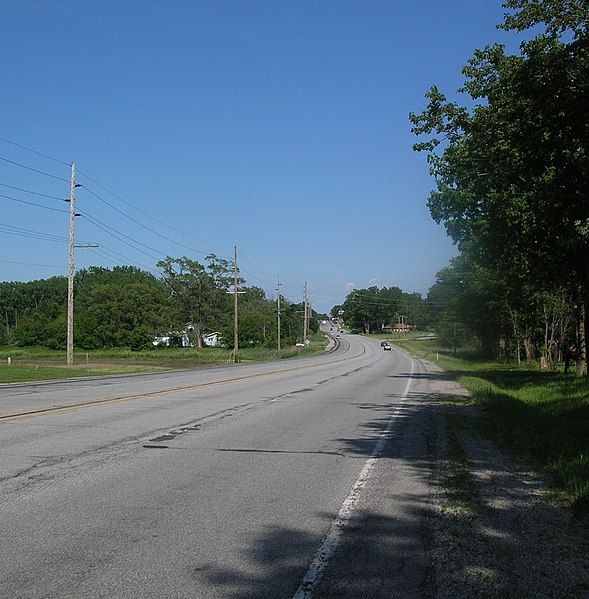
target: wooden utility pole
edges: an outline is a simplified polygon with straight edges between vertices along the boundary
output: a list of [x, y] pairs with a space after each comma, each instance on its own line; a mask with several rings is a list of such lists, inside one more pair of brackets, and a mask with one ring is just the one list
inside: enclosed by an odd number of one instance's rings
[[277, 276], [277, 348], [280, 352], [281, 348], [281, 311], [280, 313], [281, 308], [280, 287], [280, 279], [278, 274]]
[[71, 163], [70, 191], [69, 204], [69, 238], [68, 261], [68, 280], [67, 303], [67, 366], [73, 365], [73, 310], [74, 292], [73, 294], [75, 262], [74, 261], [74, 236], [76, 212], [75, 211], [76, 189], [76, 163]]
[[233, 264], [234, 278], [234, 339], [233, 360], [234, 364], [238, 362], [238, 300], [237, 302], [238, 294], [238, 278], [237, 255], [237, 246], [234, 246]]
[[304, 312], [303, 335], [303, 342], [306, 346], [307, 341], [308, 331], [308, 308], [307, 301], [308, 303], [307, 292], [307, 282], [305, 282], [304, 287]]

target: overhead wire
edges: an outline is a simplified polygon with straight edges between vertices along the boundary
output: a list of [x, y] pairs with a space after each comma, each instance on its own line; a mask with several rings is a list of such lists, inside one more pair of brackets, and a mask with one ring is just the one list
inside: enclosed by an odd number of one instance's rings
[[60, 177], [34, 168], [11, 160], [4, 157], [0, 156], [0, 160], [2, 160], [6, 162], [25, 169], [57, 180], [63, 181], [70, 184], [70, 180], [65, 178]]
[[0, 231], [11, 235], [41, 239], [50, 241], [67, 242], [67, 238], [54, 235], [42, 232], [0, 223]]
[[[87, 220], [95, 226], [124, 244], [141, 253], [155, 260], [160, 260], [161, 256], [165, 256], [164, 253], [138, 241], [124, 234], [119, 232], [108, 225], [80, 210], [80, 214]], [[134, 243], [144, 247], [161, 255], [158, 256], [145, 251], [140, 248], [132, 244]]]
[[[78, 169], [78, 174], [85, 178], [110, 195], [149, 219], [175, 232], [203, 243], [228, 249], [232, 246], [198, 237], [171, 225], [143, 210], [108, 188], [82, 170]], [[211, 253], [191, 247], [165, 235], [134, 218], [85, 185], [79, 185], [92, 195], [129, 220], [153, 234], [171, 243], [195, 253], [206, 256]], [[86, 213], [82, 214], [95, 226], [137, 251], [140, 251], [152, 258], [156, 257], [143, 251], [117, 236], [119, 235], [138, 245], [140, 245], [158, 253], [160, 252], [111, 227]], [[70, 163], [0, 136], [0, 140], [11, 145], [66, 166], [71, 166]], [[70, 180], [0, 156], [0, 160], [39, 174], [68, 183]], [[63, 201], [65, 199], [6, 184], [0, 183], [2, 186], [43, 197]], [[61, 210], [0, 194], [0, 197], [14, 201], [62, 212], [69, 212], [65, 210]], [[253, 269], [264, 276], [271, 277], [275, 276], [258, 267], [251, 261], [240, 256]], [[285, 273], [281, 273], [282, 278], [298, 284], [299, 280]], [[263, 283], [266, 281], [248, 271], [249, 276], [258, 281]]]
[[126, 218], [155, 235], [167, 241], [196, 253], [206, 256], [210, 254], [210, 252], [204, 252], [181, 243], [171, 238], [164, 235], [142, 223], [138, 220], [132, 217], [86, 186], [82, 185], [88, 192], [103, 202], [111, 208]]
[[32, 149], [15, 142], [7, 139], [3, 137], [0, 137], [0, 140], [12, 145], [28, 151], [56, 162], [65, 165], [70, 166], [70, 163], [64, 161]]
[[111, 255], [111, 257], [119, 259], [134, 264], [134, 265], [149, 271], [152, 271], [153, 269], [126, 256], [101, 243], [99, 249]]
[[41, 267], [65, 269], [65, 267], [61, 266], [46, 264], [33, 263], [29, 262], [18, 261], [4, 260], [0, 260], [0, 263], [20, 265], [35, 266]]
[[[422, 299], [421, 303], [415, 302], [408, 302], [405, 300], [401, 300], [398, 302], [388, 302], [376, 303], [368, 301], [367, 303], [372, 307], [382, 307], [388, 309], [397, 309], [405, 307], [412, 309], [423, 307], [429, 307], [439, 309], [451, 307], [451, 303], [440, 303], [428, 301], [427, 299]], [[352, 300], [352, 303], [357, 305], [363, 303], [362, 301], [357, 302]], [[345, 300], [342, 305], [345, 303], [350, 300]]]
[[106, 192], [112, 196], [135, 210], [144, 216], [170, 229], [200, 242], [228, 249], [232, 247], [232, 246], [215, 242], [198, 237], [177, 228], [157, 218], [145, 211], [139, 208], [119, 195], [115, 193], [100, 183], [84, 172], [78, 169], [78, 173], [85, 177]]
[[[121, 266], [120, 260], [111, 252], [102, 246], [99, 248], [86, 248], [95, 254], [102, 257], [115, 266]], [[134, 261], [124, 257], [125, 262], [129, 262], [145, 271], [157, 277], [157, 272], [151, 268], [144, 265], [139, 264]]]
[[271, 273], [269, 271], [270, 269], [265, 270], [257, 266], [251, 261], [240, 251], [240, 260], [244, 261], [247, 264], [252, 268], [258, 272], [266, 276], [275, 278], [279, 274], [282, 279], [290, 280], [292, 283], [301, 284], [304, 282], [301, 280], [293, 277], [283, 272], [277, 273], [279, 272]]
[[252, 273], [248, 271], [241, 266], [239, 268], [239, 272], [242, 273], [246, 274], [250, 277], [259, 282], [265, 284], [267, 284], [267, 282], [258, 277]]
[[68, 213], [69, 210], [56, 208], [33, 202], [31, 202], [10, 196], [2, 194], [0, 194], [0, 198], [8, 199], [8, 200], [28, 205], [38, 207], [57, 212]]
[[3, 183], [0, 183], [0, 186], [6, 187], [15, 190], [51, 199], [62, 201], [66, 201], [66, 198], [51, 195], [45, 194], [38, 192], [17, 187]]
[[105, 260], [111, 264], [116, 266], [119, 264], [116, 260], [109, 256], [105, 253], [99, 251], [99, 249], [95, 248], [86, 248], [88, 249], [93, 253], [99, 256], [104, 260]]

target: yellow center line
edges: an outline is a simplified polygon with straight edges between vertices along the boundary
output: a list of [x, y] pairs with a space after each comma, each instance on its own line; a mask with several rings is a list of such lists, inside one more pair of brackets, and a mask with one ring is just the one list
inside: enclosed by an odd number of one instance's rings
[[180, 392], [217, 386], [234, 382], [275, 375], [344, 362], [357, 359], [365, 355], [366, 347], [361, 340], [362, 353], [351, 357], [338, 359], [318, 364], [313, 364], [248, 375], [189, 385], [142, 393], [111, 398], [102, 398], [78, 403], [26, 411], [0, 415], [0, 423], [20, 419], [78, 410], [89, 407], [126, 402], [131, 400], [142, 399]]

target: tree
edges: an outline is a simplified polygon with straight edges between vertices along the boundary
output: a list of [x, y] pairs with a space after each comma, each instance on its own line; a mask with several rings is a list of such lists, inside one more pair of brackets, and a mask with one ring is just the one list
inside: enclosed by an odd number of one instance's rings
[[[107, 347], [132, 346], [137, 349], [138, 345], [146, 346], [145, 339], [149, 336], [152, 341], [154, 333], [162, 328], [167, 328], [173, 315], [164, 286], [151, 274], [134, 267], [125, 266], [112, 269], [93, 267], [79, 272], [76, 277], [75, 327], [74, 332], [76, 344], [87, 349]], [[139, 343], [139, 338], [143, 338], [143, 342]]]
[[[416, 293], [404, 293], [399, 287], [386, 287], [380, 288], [373, 286], [366, 289], [356, 289], [350, 292], [341, 307], [344, 312], [344, 318], [347, 325], [354, 329], [362, 330], [367, 334], [381, 330], [387, 325], [396, 323], [398, 318], [402, 316], [406, 318], [415, 325], [416, 318], [423, 316], [424, 303], [420, 295]], [[426, 320], [424, 315], [422, 323]], [[334, 313], [336, 306], [331, 311]]]
[[[516, 298], [566, 289], [573, 300], [583, 307], [580, 325], [580, 373], [587, 373], [585, 331], [589, 325], [589, 203], [587, 197], [589, 178], [588, 144], [589, 140], [589, 87], [583, 83], [589, 77], [589, 41], [586, 22], [580, 18], [587, 13], [586, 1], [512, 0], [505, 7], [517, 11], [506, 18], [503, 27], [520, 29], [543, 21], [548, 32], [522, 44], [520, 55], [507, 55], [502, 45], [492, 45], [476, 52], [463, 70], [466, 80], [463, 90], [476, 103], [472, 110], [450, 101], [434, 85], [427, 94], [428, 106], [423, 113], [410, 115], [414, 134], [430, 136], [427, 141], [415, 144], [415, 150], [427, 152], [437, 189], [431, 193], [428, 203], [433, 219], [444, 224], [449, 234], [472, 264], [477, 264], [505, 283], [505, 299], [515, 312], [522, 310]], [[563, 40], [561, 33], [573, 32], [573, 41]]]
[[163, 270], [162, 280], [171, 293], [171, 301], [176, 306], [177, 321], [186, 323], [188, 321], [193, 324], [195, 339], [198, 347], [202, 347], [202, 334], [207, 327], [215, 329], [219, 329], [230, 313], [229, 303], [227, 292], [231, 283], [232, 264], [228, 261], [211, 254], [206, 257], [206, 265], [186, 257], [178, 258], [167, 257], [164, 261], [158, 261], [157, 266]]

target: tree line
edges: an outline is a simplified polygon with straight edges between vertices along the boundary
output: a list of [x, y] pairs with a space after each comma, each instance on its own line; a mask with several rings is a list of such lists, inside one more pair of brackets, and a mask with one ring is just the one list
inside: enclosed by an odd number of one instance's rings
[[521, 44], [519, 54], [509, 54], [502, 44], [492, 44], [475, 52], [462, 71], [466, 81], [459, 91], [465, 98], [463, 103], [451, 101], [434, 85], [426, 94], [428, 105], [422, 112], [409, 115], [414, 134], [426, 137], [413, 148], [426, 154], [436, 185], [427, 202], [433, 219], [444, 226], [461, 253], [439, 275], [427, 298], [437, 305], [437, 323], [459, 323], [461, 336], [476, 338], [483, 353], [532, 360], [541, 357], [549, 367], [559, 361], [577, 364], [578, 374], [587, 375], [587, 340], [589, 322], [589, 4], [586, 0], [509, 0], [502, 5], [508, 10], [499, 28], [521, 32], [535, 27], [542, 32]]
[[[187, 330], [195, 346], [202, 347], [202, 335], [207, 332], [220, 332], [225, 346], [232, 347], [234, 337], [232, 296], [228, 293], [233, 286], [232, 263], [211, 254], [201, 263], [186, 257], [178, 258], [169, 257], [157, 263], [163, 274], [159, 277], [133, 266], [117, 266], [113, 268], [91, 267], [77, 272], [74, 281], [74, 342], [77, 347], [88, 349], [126, 347], [137, 350], [153, 346], [154, 335]], [[42, 346], [54, 349], [64, 349], [66, 344], [67, 277], [58, 276], [26, 282], [0, 282], [0, 303], [4, 324], [0, 329], [0, 343], [22, 346]], [[241, 347], [277, 347], [276, 305], [260, 288], [246, 285], [244, 279], [238, 278], [240, 286], [238, 340]], [[303, 306], [282, 298], [281, 313], [281, 337], [283, 345], [293, 345], [302, 339], [302, 325]], [[311, 313], [310, 330], [318, 331], [317, 313]]]
[[331, 311], [332, 317], [337, 318], [343, 317], [346, 324], [353, 331], [367, 334], [380, 332], [385, 329], [402, 321], [413, 329], [426, 329], [432, 326], [431, 316], [429, 312], [427, 303], [419, 293], [407, 293], [396, 287], [387, 287], [379, 288], [374, 286], [364, 289], [355, 289], [348, 294], [343, 304], [334, 306]]

